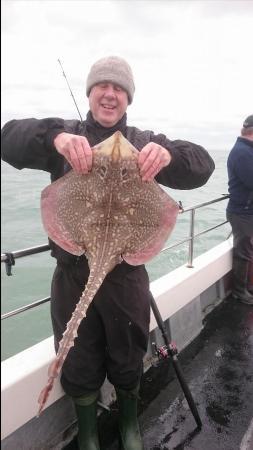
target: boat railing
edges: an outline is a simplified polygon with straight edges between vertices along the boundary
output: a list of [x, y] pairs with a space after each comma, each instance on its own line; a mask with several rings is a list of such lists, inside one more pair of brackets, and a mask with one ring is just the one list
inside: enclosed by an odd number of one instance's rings
[[[189, 236], [180, 240], [175, 243], [163, 248], [161, 252], [167, 251], [179, 246], [188, 242], [188, 254], [187, 267], [192, 269], [193, 265], [194, 245], [196, 238], [197, 238], [209, 232], [226, 224], [228, 221], [226, 220], [211, 227], [205, 229], [195, 234], [195, 214], [196, 210], [215, 203], [229, 199], [229, 194], [223, 194], [222, 196], [206, 202], [197, 204], [183, 209], [183, 205], [179, 201], [180, 214], [190, 212], [190, 227]], [[11, 252], [8, 252], [1, 254], [1, 263], [5, 263], [6, 273], [9, 277], [11, 274], [12, 268], [15, 264], [16, 259], [48, 251], [50, 250], [49, 244], [45, 244]], [[33, 308], [50, 301], [50, 297], [45, 297], [45, 298], [35, 301], [29, 304], [4, 314], [1, 316], [1, 320], [8, 318]]]

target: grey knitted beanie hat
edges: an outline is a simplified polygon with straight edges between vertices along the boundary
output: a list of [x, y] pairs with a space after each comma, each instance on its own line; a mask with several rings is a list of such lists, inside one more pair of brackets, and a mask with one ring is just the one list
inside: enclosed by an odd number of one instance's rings
[[114, 83], [118, 85], [127, 92], [128, 96], [129, 104], [131, 104], [133, 99], [135, 88], [132, 71], [128, 63], [123, 59], [119, 57], [115, 56], [110, 56], [101, 59], [94, 63], [91, 68], [87, 78], [86, 89], [86, 93], [88, 97], [92, 87], [98, 83], [103, 82], [109, 82]]

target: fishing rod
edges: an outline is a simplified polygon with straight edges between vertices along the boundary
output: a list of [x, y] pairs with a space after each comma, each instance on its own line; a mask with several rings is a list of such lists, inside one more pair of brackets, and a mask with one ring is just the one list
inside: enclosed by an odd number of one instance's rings
[[62, 70], [63, 75], [66, 80], [66, 82], [68, 86], [69, 90], [74, 102], [76, 108], [80, 118], [81, 122], [83, 122], [83, 120], [80, 112], [76, 101], [70, 86], [68, 82], [68, 80], [63, 68], [62, 64], [59, 58], [58, 61]]
[[171, 358], [173, 366], [182, 389], [189, 406], [197, 425], [198, 429], [201, 429], [202, 423], [198, 411], [191, 393], [187, 384], [185, 380], [177, 357], [178, 351], [175, 345], [170, 342], [169, 341], [165, 325], [162, 318], [156, 303], [153, 297], [151, 299], [151, 307], [165, 343], [165, 346], [157, 347], [154, 343], [155, 349], [159, 359], [166, 359]]

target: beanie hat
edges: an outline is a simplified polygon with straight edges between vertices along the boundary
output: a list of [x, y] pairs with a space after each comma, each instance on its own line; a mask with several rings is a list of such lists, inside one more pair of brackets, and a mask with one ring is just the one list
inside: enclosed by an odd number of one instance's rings
[[127, 92], [128, 96], [129, 104], [131, 104], [133, 99], [135, 88], [132, 71], [128, 63], [123, 59], [119, 57], [115, 56], [110, 56], [101, 59], [94, 63], [91, 68], [87, 78], [86, 89], [86, 93], [88, 97], [92, 88], [92, 87], [98, 83], [103, 82], [109, 82], [114, 83], [118, 85]]
[[246, 128], [253, 127], [253, 115], [249, 115], [251, 116], [248, 116], [245, 120], [243, 124], [243, 127]]

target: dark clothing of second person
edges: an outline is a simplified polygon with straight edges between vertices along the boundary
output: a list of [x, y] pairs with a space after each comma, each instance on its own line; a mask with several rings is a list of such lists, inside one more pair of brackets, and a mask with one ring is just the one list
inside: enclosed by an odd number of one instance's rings
[[228, 184], [230, 197], [227, 208], [227, 218], [231, 225], [233, 236], [233, 261], [232, 265], [233, 277], [233, 295], [246, 303], [253, 304], [253, 141], [239, 136], [229, 155], [227, 163], [228, 175]]
[[[63, 366], [61, 382], [66, 393], [74, 397], [78, 397], [86, 393], [100, 388], [106, 375], [115, 386], [128, 390], [136, 387], [141, 377], [142, 359], [147, 349], [150, 315], [150, 294], [148, 276], [144, 265], [134, 267], [122, 261], [107, 276], [88, 309], [86, 318], [80, 325], [74, 347], [69, 352]], [[113, 128], [106, 128], [95, 121], [89, 111], [86, 121], [82, 122], [76, 120], [68, 121], [59, 118], [14, 120], [7, 123], [2, 129], [2, 159], [19, 169], [26, 168], [44, 170], [50, 172], [52, 182], [71, 169], [68, 163], [56, 150], [53, 144], [54, 139], [61, 131], [85, 136], [91, 146], [98, 144], [118, 130], [139, 150], [152, 141], [168, 149], [172, 157], [171, 163], [160, 171], [155, 178], [157, 182], [174, 189], [191, 189], [204, 185], [214, 170], [214, 162], [206, 151], [198, 145], [182, 140], [170, 141], [164, 134], [155, 134], [150, 130], [142, 131], [134, 127], [128, 127], [126, 123], [126, 113]], [[59, 342], [87, 281], [89, 274], [88, 262], [85, 256], [77, 257], [68, 253], [50, 240], [52, 255], [57, 259], [57, 266], [52, 280], [51, 297], [51, 309], [54, 334], [57, 349]]]
[[253, 141], [242, 137], [238, 137], [237, 140], [228, 157], [227, 165], [228, 173], [228, 187], [230, 198], [228, 203], [227, 210], [230, 213], [241, 215], [253, 215]]

